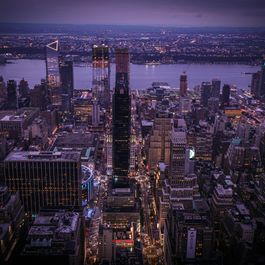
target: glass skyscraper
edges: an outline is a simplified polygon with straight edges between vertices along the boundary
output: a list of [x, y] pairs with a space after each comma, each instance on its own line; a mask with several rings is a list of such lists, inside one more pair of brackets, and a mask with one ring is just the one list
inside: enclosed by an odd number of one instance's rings
[[61, 96], [61, 84], [60, 80], [59, 59], [59, 41], [57, 40], [53, 42], [46, 45], [46, 75], [48, 88], [50, 89], [50, 96], [51, 104], [55, 106], [60, 106], [62, 101]]
[[65, 111], [70, 111], [71, 109], [71, 100], [73, 97], [74, 84], [73, 65], [73, 61], [71, 60], [66, 60], [62, 59], [64, 60], [59, 64], [60, 76], [61, 83], [62, 103], [62, 109]]
[[101, 106], [105, 107], [109, 107], [110, 101], [110, 71], [109, 54], [109, 50], [108, 46], [103, 44], [104, 45], [93, 45], [92, 50], [92, 64], [93, 70], [92, 85], [93, 95], [95, 99]]
[[130, 159], [130, 146], [131, 124], [131, 102], [129, 84], [129, 54], [128, 49], [124, 48], [122, 49], [116, 49], [116, 80], [115, 89], [113, 97], [113, 126], [112, 131], [113, 129], [113, 184], [112, 182], [114, 188], [127, 187], [129, 186], [128, 176]]
[[19, 151], [14, 151], [7, 156], [4, 162], [4, 175], [6, 180], [6, 184], [11, 192], [19, 191], [21, 199], [23, 203], [26, 212], [33, 215], [37, 214], [42, 207], [73, 207], [78, 209], [82, 206], [81, 183], [81, 160], [80, 153], [72, 151], [54, 152], [45, 151], [41, 152]]

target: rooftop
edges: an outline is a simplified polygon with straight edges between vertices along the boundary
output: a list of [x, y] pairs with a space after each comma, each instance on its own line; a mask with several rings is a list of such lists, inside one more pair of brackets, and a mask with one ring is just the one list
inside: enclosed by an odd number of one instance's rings
[[37, 108], [22, 108], [18, 110], [4, 111], [0, 111], [0, 121], [3, 122], [12, 121], [21, 122], [27, 119], [40, 110]]
[[178, 119], [177, 122], [177, 127], [180, 127], [187, 128], [186, 121], [183, 119]]
[[244, 216], [247, 215], [247, 216], [250, 215], [250, 211], [246, 208], [244, 204], [240, 203], [237, 203], [236, 206], [236, 208], [240, 214]]
[[159, 162], [158, 164], [160, 171], [165, 171], [167, 166], [164, 162]]
[[153, 126], [153, 122], [151, 121], [146, 120], [142, 120], [141, 124], [142, 122], [142, 126]]
[[241, 141], [241, 139], [239, 138], [235, 138], [232, 140], [232, 144], [235, 145], [240, 145]]
[[59, 234], [66, 234], [74, 232], [78, 229], [77, 224], [78, 226], [79, 213], [75, 212], [60, 211], [56, 212], [50, 211], [52, 212], [42, 212], [38, 215], [29, 231], [29, 236], [33, 236], [35, 237], [39, 235], [40, 236], [49, 235], [55, 237], [59, 236]]
[[235, 106], [227, 106], [223, 108], [226, 110], [239, 110], [242, 108], [238, 105], [233, 105]]
[[57, 161], [79, 161], [80, 159], [80, 152], [72, 151], [57, 152], [47, 151], [33, 151], [35, 152], [29, 151], [13, 151], [6, 157], [5, 161], [28, 161], [32, 160], [39, 161], [52, 161], [50, 160]]
[[210, 208], [209, 210], [209, 206], [206, 200], [202, 199], [197, 199], [199, 200], [193, 200], [193, 208], [198, 212], [209, 212]]
[[225, 189], [222, 185], [218, 184], [215, 189], [216, 193], [217, 191], [218, 196], [223, 197], [232, 197], [233, 195], [233, 190], [230, 188]]
[[156, 88], [159, 88], [170, 89], [170, 85], [166, 82], [153, 82], [152, 84], [152, 88], [158, 89]]
[[83, 148], [88, 147], [92, 147], [96, 146], [96, 142], [98, 141], [98, 135], [96, 134], [91, 133], [87, 132], [73, 132], [69, 133], [67, 132], [63, 132], [65, 133], [61, 133], [57, 138], [53, 146], [56, 147], [69, 147], [67, 148], [74, 147], [79, 147]]
[[171, 138], [173, 143], [176, 144], [186, 144], [186, 133], [181, 131], [172, 131]]

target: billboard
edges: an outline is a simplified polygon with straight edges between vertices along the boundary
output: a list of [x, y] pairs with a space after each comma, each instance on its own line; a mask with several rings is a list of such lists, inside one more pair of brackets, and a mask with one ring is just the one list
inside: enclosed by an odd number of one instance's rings
[[194, 159], [195, 157], [195, 152], [194, 148], [190, 148], [189, 151], [189, 159]]
[[196, 230], [193, 228], [189, 228], [188, 231], [187, 241], [187, 245], [186, 258], [189, 259], [193, 259], [195, 258], [196, 242]]
[[116, 246], [127, 247], [132, 247], [134, 243], [134, 241], [129, 239], [116, 239], [112, 240], [112, 243], [116, 244]]

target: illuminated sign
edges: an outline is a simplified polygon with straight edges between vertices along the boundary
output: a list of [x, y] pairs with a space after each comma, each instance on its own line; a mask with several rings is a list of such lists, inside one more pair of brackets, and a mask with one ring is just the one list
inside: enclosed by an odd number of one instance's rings
[[119, 246], [131, 247], [134, 243], [134, 241], [129, 239], [124, 240], [120, 239], [115, 239], [117, 240], [112, 240], [112, 243], [114, 243]]
[[192, 147], [192, 149], [189, 149], [189, 159], [194, 159], [195, 157], [195, 151]]
[[186, 258], [189, 259], [193, 259], [195, 258], [196, 242], [196, 230], [194, 228], [190, 228], [188, 231], [187, 242], [187, 247]]
[[57, 40], [53, 42], [49, 44], [48, 43], [46, 47], [52, 50], [57, 51], [59, 50], [59, 41]]
[[228, 107], [224, 109], [225, 115], [229, 116], [227, 117], [241, 116], [242, 111], [240, 107], [238, 108]]

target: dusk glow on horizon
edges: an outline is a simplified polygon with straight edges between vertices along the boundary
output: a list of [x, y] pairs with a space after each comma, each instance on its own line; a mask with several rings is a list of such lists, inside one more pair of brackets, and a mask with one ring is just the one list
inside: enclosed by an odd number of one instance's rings
[[113, 0], [91, 1], [78, 0], [74, 1], [68, 0], [48, 1], [41, 1], [27, 0], [23, 1], [15, 0], [11, 0], [1, 3], [0, 19], [1, 23], [56, 23], [79, 24], [104, 24], [127, 25], [150, 25], [154, 26], [159, 25], [167, 26], [194, 27], [261, 27], [264, 25], [265, 9], [265, 3], [261, 0], [225, 0], [221, 1], [201, 0], [146, 0], [142, 1], [138, 0], [132, 1]]
[[97, 265], [186, 265], [190, 264], [235, 265], [265, 265], [265, 10], [265, 0], [36, 0], [2, 0], [0, 7], [0, 265], [30, 264]]

